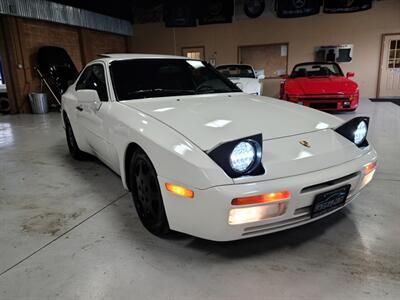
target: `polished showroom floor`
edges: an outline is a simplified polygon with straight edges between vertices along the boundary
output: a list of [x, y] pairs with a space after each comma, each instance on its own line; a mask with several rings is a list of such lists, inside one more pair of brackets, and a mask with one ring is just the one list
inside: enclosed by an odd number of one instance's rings
[[400, 107], [392, 103], [373, 103], [363, 98], [360, 109], [355, 113], [337, 114], [346, 120], [358, 114], [371, 116], [370, 140], [375, 146], [379, 155], [379, 164], [376, 178], [348, 208], [314, 223], [275, 234], [235, 242], [221, 243], [206, 241], [177, 233], [168, 239], [160, 239], [148, 233], [139, 222], [129, 194], [123, 188], [119, 177], [98, 161], [77, 162], [69, 157], [59, 114], [0, 116], [0, 300], [37, 299], [282, 299], [400, 299]]

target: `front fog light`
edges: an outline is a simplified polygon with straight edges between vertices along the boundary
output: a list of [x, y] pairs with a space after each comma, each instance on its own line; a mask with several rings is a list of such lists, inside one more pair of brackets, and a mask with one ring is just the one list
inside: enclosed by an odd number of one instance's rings
[[248, 141], [244, 141], [235, 146], [230, 156], [230, 165], [235, 172], [243, 172], [248, 170], [251, 166], [255, 160], [256, 154], [256, 150], [254, 146], [249, 142]]
[[354, 133], [354, 143], [357, 145], [361, 144], [364, 140], [366, 138], [367, 132], [367, 126], [365, 122], [366, 121], [362, 121], [358, 124], [357, 128]]
[[230, 225], [234, 225], [247, 223], [260, 221], [275, 217], [282, 215], [286, 212], [287, 207], [287, 203], [279, 203], [275, 204], [261, 206], [241, 208], [234, 208], [230, 210], [228, 222]]

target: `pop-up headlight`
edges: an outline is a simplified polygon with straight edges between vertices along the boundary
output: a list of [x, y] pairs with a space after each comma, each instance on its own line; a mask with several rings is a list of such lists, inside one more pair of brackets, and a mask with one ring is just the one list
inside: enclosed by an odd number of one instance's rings
[[262, 175], [265, 171], [261, 163], [262, 151], [262, 134], [252, 136], [222, 144], [208, 153], [211, 158], [224, 170], [226, 174], [232, 178], [240, 177], [246, 175]]
[[346, 138], [351, 141], [359, 147], [365, 147], [369, 145], [367, 140], [366, 139], [368, 131], [369, 119], [368, 117], [356, 117], [345, 123], [339, 127], [335, 130], [337, 132]]

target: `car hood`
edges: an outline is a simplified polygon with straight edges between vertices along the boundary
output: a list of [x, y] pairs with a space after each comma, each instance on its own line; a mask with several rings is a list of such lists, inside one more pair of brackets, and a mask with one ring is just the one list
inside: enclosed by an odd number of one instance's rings
[[341, 119], [319, 111], [284, 101], [266, 97], [253, 96], [242, 93], [231, 93], [229, 94], [214, 94], [174, 97], [169, 97], [122, 101], [120, 103], [138, 110], [151, 116], [177, 131], [193, 142], [200, 148], [205, 151], [209, 150], [222, 143], [261, 133], [264, 140], [268, 140], [335, 127], [342, 123]]
[[288, 93], [299, 94], [299, 93], [304, 94], [312, 95], [313, 94], [349, 94], [354, 93], [357, 89], [357, 85], [355, 82], [344, 77], [331, 76], [327, 77], [301, 78], [292, 79], [288, 79], [287, 84]]
[[236, 84], [237, 84], [238, 87], [246, 93], [258, 93], [260, 89], [260, 84], [259, 80], [254, 78], [240, 77], [229, 77], [229, 80]]
[[43, 76], [49, 85], [52, 91], [58, 96], [64, 93], [72, 81], [73, 82], [77, 78], [78, 72], [72, 60], [68, 54], [65, 49], [59, 47], [49, 46], [45, 46], [38, 49], [36, 61], [37, 65], [36, 66]]

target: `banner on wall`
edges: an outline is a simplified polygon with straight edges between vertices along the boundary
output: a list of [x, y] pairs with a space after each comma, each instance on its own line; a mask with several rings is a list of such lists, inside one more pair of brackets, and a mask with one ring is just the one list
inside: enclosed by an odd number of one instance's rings
[[321, 0], [276, 0], [275, 3], [275, 8], [277, 16], [281, 18], [291, 18], [308, 16], [317, 14], [320, 12]]
[[372, 0], [324, 0], [324, 5], [323, 12], [326, 13], [345, 13], [361, 11], [367, 10], [372, 8]]
[[176, 0], [170, 0], [164, 4], [163, 16], [164, 22], [166, 27], [195, 27], [197, 24], [196, 19], [195, 6], [192, 1]]
[[215, 24], [222, 23], [231, 23], [234, 12], [234, 0], [207, 0], [205, 1], [199, 1], [199, 8], [198, 6], [199, 14], [198, 18], [199, 22], [199, 25]]

